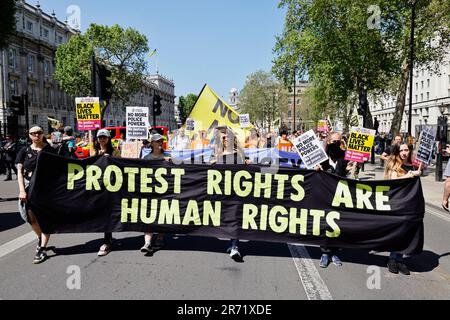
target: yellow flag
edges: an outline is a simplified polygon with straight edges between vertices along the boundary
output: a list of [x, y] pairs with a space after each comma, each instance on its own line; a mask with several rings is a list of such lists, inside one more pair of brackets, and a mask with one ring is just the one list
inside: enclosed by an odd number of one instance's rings
[[208, 85], [205, 85], [200, 94], [187, 119], [194, 120], [194, 130], [190, 132], [191, 136], [203, 130], [207, 132], [207, 136], [210, 140], [214, 133], [214, 129], [221, 126], [227, 126], [233, 130], [241, 143], [245, 141], [245, 132], [254, 127], [252, 126], [245, 129], [241, 129], [239, 114], [219, 97]]

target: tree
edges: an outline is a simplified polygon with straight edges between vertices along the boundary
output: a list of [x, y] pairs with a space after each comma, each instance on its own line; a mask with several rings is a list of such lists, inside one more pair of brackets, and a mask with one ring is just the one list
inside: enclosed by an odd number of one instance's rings
[[[125, 29], [117, 25], [111, 27], [91, 24], [86, 33], [73, 36], [68, 43], [59, 46], [56, 53], [56, 62], [55, 79], [59, 81], [60, 85], [64, 91], [73, 96], [91, 96], [91, 58], [94, 53], [98, 64], [103, 64], [111, 71], [112, 93], [112, 99], [116, 99], [125, 104], [132, 96], [140, 91], [145, 77], [146, 65], [145, 57], [149, 50], [147, 38], [136, 30], [131, 28]], [[102, 118], [110, 102], [106, 100], [102, 106]]]
[[15, 18], [16, 7], [15, 0], [2, 0], [0, 3], [0, 49], [6, 47], [8, 43], [8, 37], [14, 33], [16, 25], [16, 16]]
[[198, 96], [194, 94], [190, 93], [186, 97], [182, 96], [179, 98], [179, 103], [180, 119], [183, 124], [186, 120], [189, 115], [190, 112], [196, 102], [198, 98]]
[[[372, 1], [370, 6], [363, 0], [324, 0], [320, 1], [300, 0], [282, 0], [279, 5], [288, 7], [283, 35], [278, 37], [274, 50], [276, 56], [273, 69], [280, 79], [292, 79], [294, 68], [301, 75], [308, 74], [314, 84], [325, 90], [321, 100], [332, 98], [335, 108], [341, 108], [343, 104], [353, 100], [355, 96], [363, 96], [363, 91], [375, 96], [392, 86], [392, 82], [399, 83], [396, 113], [399, 117], [392, 126], [394, 130], [399, 129], [404, 108], [406, 87], [408, 80], [409, 31], [411, 11], [407, 1], [399, 0], [384, 0]], [[430, 65], [433, 60], [440, 63], [450, 40], [449, 34], [450, 26], [448, 20], [450, 3], [444, 0], [416, 0], [418, 9], [416, 45], [418, 49], [416, 58], [419, 65]], [[373, 5], [378, 5], [380, 16], [374, 16]], [[379, 23], [379, 27], [370, 28], [374, 18]], [[369, 128], [372, 119], [369, 111], [367, 117]]]
[[284, 86], [277, 81], [271, 73], [265, 72], [260, 70], [248, 76], [245, 84], [240, 94], [240, 102], [239, 106], [244, 114], [249, 114], [252, 120], [264, 124], [268, 124], [269, 128], [275, 120], [282, 115], [280, 114], [286, 111], [288, 104], [288, 93]]

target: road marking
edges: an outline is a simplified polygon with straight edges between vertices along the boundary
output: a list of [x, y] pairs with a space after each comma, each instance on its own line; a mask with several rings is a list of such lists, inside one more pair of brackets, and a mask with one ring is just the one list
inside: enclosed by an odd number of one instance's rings
[[311, 257], [308, 252], [305, 246], [293, 244], [287, 244], [290, 251], [304, 288], [307, 296], [308, 300], [331, 300], [333, 299], [329, 290], [322, 278], [321, 278], [317, 269], [312, 261]]
[[30, 243], [34, 241], [38, 242], [37, 241], [37, 237], [35, 233], [34, 232], [30, 232], [9, 242], [0, 246], [0, 258], [1, 258]]
[[449, 222], [450, 222], [450, 217], [449, 217], [445, 214], [440, 213], [434, 210], [435, 209], [428, 206], [426, 208], [426, 212], [430, 213]]

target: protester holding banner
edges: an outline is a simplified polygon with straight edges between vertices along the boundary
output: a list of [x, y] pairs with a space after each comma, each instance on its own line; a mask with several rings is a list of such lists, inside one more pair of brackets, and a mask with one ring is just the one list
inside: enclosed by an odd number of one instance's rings
[[[120, 150], [114, 150], [111, 139], [111, 135], [109, 131], [104, 129], [98, 131], [96, 140], [94, 144], [94, 156], [107, 156], [120, 157]], [[106, 256], [111, 251], [112, 241], [112, 232], [108, 232], [104, 234], [104, 242], [100, 248], [98, 252], [98, 256]]]
[[[341, 149], [342, 139], [342, 135], [337, 132], [331, 132], [327, 137], [326, 144], [327, 142], [326, 151], [329, 159], [323, 162], [316, 170], [322, 170], [345, 178], [352, 169], [355, 163], [345, 160], [345, 151]], [[319, 265], [323, 268], [326, 268], [331, 260], [335, 266], [342, 266], [342, 263], [340, 259], [336, 254], [339, 248], [322, 246], [320, 247], [322, 254]]]
[[[219, 164], [250, 164], [251, 162], [245, 157], [245, 153], [241, 147], [237, 138], [231, 129], [227, 127], [218, 127], [214, 134], [214, 139], [215, 141], [213, 154], [211, 158], [211, 163], [214, 164], [218, 163]], [[238, 247], [239, 243], [239, 239], [231, 239], [230, 244], [227, 251], [232, 259], [236, 261], [241, 261], [242, 257]]]
[[[163, 145], [164, 141], [164, 137], [159, 134], [153, 134], [151, 138], [151, 147], [152, 151], [143, 158], [146, 160], [170, 160], [169, 158], [165, 158], [164, 153]], [[159, 233], [156, 239], [152, 245], [153, 236], [154, 234], [147, 231], [144, 235], [144, 242], [145, 240], [144, 246], [139, 250], [143, 253], [147, 254], [151, 254], [154, 248], [155, 250], [161, 249], [164, 245], [164, 234]]]
[[[412, 165], [408, 164], [408, 159], [410, 159], [410, 147], [406, 144], [395, 144], [392, 149], [392, 153], [388, 160], [385, 170], [385, 174], [384, 178], [387, 180], [396, 179], [401, 179], [419, 177], [421, 174], [421, 166], [418, 171], [413, 171], [414, 169]], [[404, 263], [403, 258], [403, 254], [398, 252], [391, 252], [387, 265], [388, 269], [391, 273], [398, 274], [399, 272], [405, 275], [409, 275], [410, 273], [409, 269]]]
[[33, 262], [35, 264], [39, 264], [47, 259], [46, 250], [50, 235], [43, 233], [35, 216], [31, 209], [30, 203], [28, 200], [29, 188], [30, 182], [37, 165], [38, 154], [42, 151], [54, 153], [54, 149], [44, 142], [43, 137], [44, 132], [42, 128], [36, 126], [29, 129], [29, 136], [33, 144], [25, 148], [21, 149], [16, 158], [16, 163], [18, 172], [19, 198], [19, 208], [22, 218], [31, 225], [32, 228], [38, 237], [38, 243], [35, 256]]
[[291, 152], [292, 150], [293, 145], [292, 144], [288, 138], [288, 132], [286, 131], [282, 131], [281, 133], [281, 137], [278, 137], [275, 146], [278, 150], [287, 152]]

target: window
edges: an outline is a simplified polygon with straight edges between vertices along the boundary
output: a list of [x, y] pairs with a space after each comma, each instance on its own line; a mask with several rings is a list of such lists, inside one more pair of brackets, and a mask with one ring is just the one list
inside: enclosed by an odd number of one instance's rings
[[51, 102], [51, 94], [50, 89], [51, 88], [47, 87], [45, 89], [45, 102], [46, 104], [50, 104]]
[[292, 112], [290, 109], [288, 112], [288, 118], [291, 118], [292, 116]]
[[[30, 101], [35, 103], [36, 101], [37, 103], [37, 95], [36, 88], [36, 84], [31, 84], [30, 87]], [[36, 123], [38, 122], [33, 122]]]
[[424, 86], [424, 81], [421, 81], [421, 87], [423, 90]]
[[422, 70], [422, 78], [424, 75], [424, 70]]
[[10, 94], [13, 95], [17, 95], [18, 93], [18, 81], [16, 80], [11, 80], [10, 83]]
[[17, 54], [17, 50], [13, 48], [9, 49], [9, 64], [10, 68], [15, 69], [16, 69], [17, 65], [17, 59], [16, 61]]
[[418, 90], [418, 82], [416, 82], [416, 90]]
[[32, 34], [33, 30], [33, 23], [31, 21], [27, 21], [26, 23], [26, 27], [27, 31], [31, 32]]
[[429, 89], [430, 85], [430, 79], [427, 79], [427, 86]]
[[67, 117], [62, 117], [62, 123], [67, 126]]
[[419, 96], [415, 95], [415, 101], [418, 102], [418, 97]]
[[35, 58], [33, 55], [28, 55], [28, 72], [34, 72]]
[[423, 94], [421, 94], [421, 102], [423, 102]]
[[49, 76], [50, 74], [50, 62], [47, 60], [45, 60], [44, 63], [44, 74], [45, 76]]
[[430, 100], [430, 94], [431, 93], [427, 92], [427, 100]]
[[48, 38], [49, 36], [49, 30], [45, 28], [44, 27], [43, 34], [45, 38]]
[[61, 44], [63, 41], [63, 37], [62, 36], [58, 36], [57, 40], [58, 44]]
[[32, 123], [37, 125], [38, 123], [38, 115], [32, 115]]

